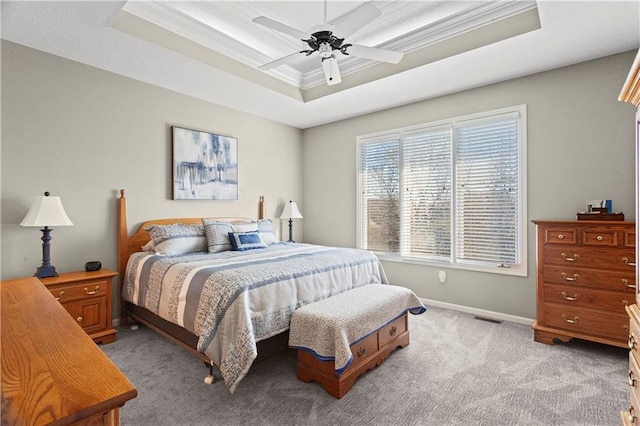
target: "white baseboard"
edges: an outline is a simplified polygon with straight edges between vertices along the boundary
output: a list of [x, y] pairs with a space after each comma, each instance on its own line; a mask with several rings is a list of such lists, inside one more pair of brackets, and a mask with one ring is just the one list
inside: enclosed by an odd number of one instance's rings
[[421, 299], [425, 305], [458, 311], [480, 316], [486, 318], [507, 321], [532, 326], [534, 321], [533, 319], [517, 316], [491, 311], [469, 307], [467, 306], [438, 301], [434, 300], [421, 298]]

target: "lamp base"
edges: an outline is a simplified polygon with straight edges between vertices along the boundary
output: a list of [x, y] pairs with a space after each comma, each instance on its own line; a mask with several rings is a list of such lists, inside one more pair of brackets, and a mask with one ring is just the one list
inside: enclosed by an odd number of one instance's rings
[[33, 275], [37, 277], [38, 278], [55, 277], [59, 276], [58, 275], [54, 266], [50, 265], [43, 265], [39, 267], [38, 267], [36, 272], [37, 273]]

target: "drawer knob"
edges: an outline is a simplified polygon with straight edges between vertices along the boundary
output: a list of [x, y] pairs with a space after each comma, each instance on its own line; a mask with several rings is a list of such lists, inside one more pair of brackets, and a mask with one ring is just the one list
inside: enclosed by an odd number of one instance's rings
[[557, 238], [560, 240], [563, 240], [564, 239], [564, 235], [563, 234], [559, 234]]
[[632, 370], [628, 370], [628, 382], [630, 387], [635, 387], [636, 385], [636, 381], [634, 377], [634, 374]]
[[629, 409], [627, 417], [628, 421], [632, 424], [636, 424], [635, 423], [637, 419], [634, 413], [634, 409], [633, 406], [629, 406]]
[[636, 288], [636, 285], [634, 284], [629, 284], [629, 280], [625, 278], [624, 278], [621, 280], [623, 284], [624, 285], [629, 288]]
[[600, 235], [599, 235], [595, 238], [599, 241], [602, 241], [603, 239], [604, 238]]
[[579, 296], [576, 292], [573, 296], [568, 296], [566, 292], [565, 293], [563, 290], [562, 295], [565, 300], [572, 301], [577, 301]]
[[577, 260], [578, 260], [579, 256], [578, 254], [574, 254], [573, 257], [569, 257], [565, 254], [567, 253], [561, 253], [561, 255], [562, 259], [566, 261], [573, 262]]
[[623, 263], [624, 263], [629, 266], [635, 267], [636, 265], [636, 263], [634, 262], [630, 262], [628, 258], [627, 257], [623, 257], [622, 259]]
[[78, 323], [82, 323], [83, 319], [83, 318], [82, 316], [78, 316], [80, 317], [76, 317], [78, 318], [76, 319]]
[[396, 334], [397, 330], [396, 326], [392, 326], [389, 331], [389, 335], [392, 336], [394, 336]]
[[366, 348], [363, 346], [357, 350], [357, 356], [360, 358], [364, 357], [366, 353]]
[[630, 350], [635, 350], [637, 346], [637, 342], [635, 337], [633, 334], [629, 334], [628, 342], [628, 346]]
[[569, 318], [564, 314], [563, 313], [562, 317], [564, 321], [571, 324], [575, 324], [579, 321], [579, 317], [577, 316], [572, 317], [574, 318]]
[[574, 273], [572, 277], [569, 277], [566, 272], [562, 272], [561, 275], [565, 281], [575, 281], [579, 278], [579, 274], [575, 273]]
[[60, 291], [59, 294], [59, 296], [54, 299], [57, 301], [61, 300], [65, 292], [64, 291]]
[[96, 285], [94, 290], [92, 291], [90, 291], [86, 288], [84, 288], [84, 291], [86, 295], [92, 295], [96, 294], [99, 289], [99, 285]]

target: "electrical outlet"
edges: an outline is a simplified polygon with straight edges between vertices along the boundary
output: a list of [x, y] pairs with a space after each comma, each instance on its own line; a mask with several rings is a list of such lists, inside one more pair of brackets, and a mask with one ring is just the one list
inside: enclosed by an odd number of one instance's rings
[[441, 283], [445, 283], [447, 279], [446, 272], [447, 271], [441, 270], [438, 272], [438, 276]]

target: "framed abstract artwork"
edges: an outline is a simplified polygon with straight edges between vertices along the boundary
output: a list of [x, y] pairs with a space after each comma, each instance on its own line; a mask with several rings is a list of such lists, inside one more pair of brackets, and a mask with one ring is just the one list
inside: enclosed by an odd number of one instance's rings
[[172, 126], [172, 160], [173, 200], [238, 200], [238, 150], [236, 138], [207, 132]]

